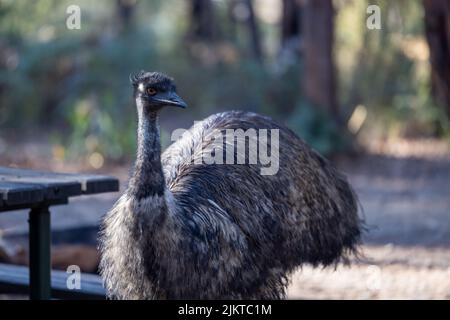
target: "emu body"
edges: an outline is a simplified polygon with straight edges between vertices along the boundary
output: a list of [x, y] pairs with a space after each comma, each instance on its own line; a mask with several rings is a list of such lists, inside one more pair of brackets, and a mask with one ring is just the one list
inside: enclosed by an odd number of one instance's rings
[[[266, 117], [252, 113], [235, 111], [215, 114], [196, 124], [182, 138], [175, 142], [161, 155], [158, 119], [158, 113], [161, 107], [140, 93], [143, 87], [162, 85], [161, 92], [176, 91], [169, 78], [157, 73], [143, 73], [133, 79], [139, 120], [138, 131], [138, 149], [135, 167], [127, 189], [104, 219], [101, 237], [101, 273], [110, 298], [127, 299], [275, 299], [284, 298], [288, 274], [303, 264], [329, 265], [337, 262], [356, 249], [360, 236], [360, 223], [355, 195], [345, 178], [333, 168], [331, 164], [308, 146], [290, 130]], [[260, 175], [261, 164], [194, 164], [193, 159], [201, 156], [212, 140], [204, 139], [218, 130], [249, 129], [279, 129], [279, 171], [274, 175]], [[182, 102], [177, 95], [174, 101]]]

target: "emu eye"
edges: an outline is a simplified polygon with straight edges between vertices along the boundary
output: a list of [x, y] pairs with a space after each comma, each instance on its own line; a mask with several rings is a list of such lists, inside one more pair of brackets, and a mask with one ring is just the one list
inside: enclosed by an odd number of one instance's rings
[[156, 94], [157, 92], [157, 90], [153, 88], [147, 88], [146, 90], [148, 94], [152, 96]]

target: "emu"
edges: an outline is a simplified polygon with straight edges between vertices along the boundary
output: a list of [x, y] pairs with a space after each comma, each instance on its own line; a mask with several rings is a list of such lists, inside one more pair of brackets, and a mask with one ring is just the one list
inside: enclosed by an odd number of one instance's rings
[[[234, 111], [215, 114], [194, 125], [182, 138], [170, 145], [162, 155], [158, 120], [161, 109], [170, 106], [185, 108], [186, 104], [177, 94], [173, 80], [160, 72], [141, 72], [129, 78], [133, 85], [138, 117], [137, 156], [127, 189], [103, 219], [100, 238], [101, 263], [100, 270], [109, 298], [117, 299], [284, 299], [289, 274], [304, 263], [327, 266], [348, 259], [349, 255], [357, 252], [361, 229], [356, 196], [346, 179], [325, 159], [287, 128], [274, 122], [270, 118], [249, 112]], [[279, 129], [279, 171], [273, 175], [262, 175], [259, 170], [262, 164], [204, 164], [191, 161], [209, 147], [211, 139], [204, 139], [219, 129]]]

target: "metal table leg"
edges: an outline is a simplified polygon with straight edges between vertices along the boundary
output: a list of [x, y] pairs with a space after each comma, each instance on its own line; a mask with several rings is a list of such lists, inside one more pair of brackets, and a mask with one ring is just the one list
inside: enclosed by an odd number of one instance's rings
[[46, 206], [32, 209], [29, 214], [29, 246], [30, 293], [30, 299], [35, 300], [45, 300], [51, 298], [51, 275], [50, 252], [51, 241], [50, 224], [50, 215], [49, 208]]

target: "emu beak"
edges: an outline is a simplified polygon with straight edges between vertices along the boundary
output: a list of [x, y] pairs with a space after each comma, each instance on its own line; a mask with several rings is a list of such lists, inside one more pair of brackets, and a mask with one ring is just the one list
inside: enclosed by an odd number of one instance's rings
[[172, 106], [183, 108], [187, 108], [187, 104], [183, 101], [179, 95], [174, 92], [168, 92], [165, 96], [161, 97], [158, 97], [157, 100], [159, 103], [167, 105]]

